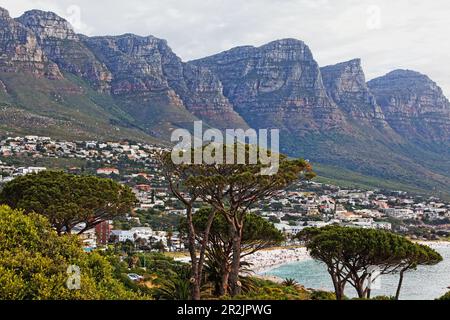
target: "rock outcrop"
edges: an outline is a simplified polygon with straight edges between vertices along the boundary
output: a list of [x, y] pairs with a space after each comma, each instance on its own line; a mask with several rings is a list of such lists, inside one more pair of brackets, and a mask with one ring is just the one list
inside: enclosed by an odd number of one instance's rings
[[160, 92], [169, 90], [168, 85], [163, 73], [162, 68], [161, 56], [158, 50], [159, 39], [151, 36], [147, 37], [141, 37], [129, 34], [121, 36], [107, 37], [83, 37], [83, 41], [108, 68], [113, 73], [113, 78], [111, 90], [114, 95], [124, 95], [132, 93]]
[[353, 60], [321, 68], [323, 81], [328, 94], [333, 101], [350, 117], [359, 121], [361, 120], [386, 125], [383, 113], [375, 98], [367, 86], [364, 72], [362, 68], [360, 59]]
[[46, 12], [38, 10], [26, 11], [21, 17], [15, 20], [32, 30], [45, 54], [63, 70], [72, 73], [85, 79], [97, 90], [103, 92], [109, 92], [112, 76], [106, 66], [97, 60], [93, 53], [80, 41], [80, 37], [76, 34], [71, 26], [66, 20], [51, 12]]
[[238, 113], [234, 111], [233, 107], [229, 101], [223, 94], [223, 87], [218, 77], [208, 69], [203, 67], [199, 67], [189, 63], [183, 63], [181, 59], [176, 55], [172, 51], [165, 41], [160, 44], [159, 48], [162, 58], [162, 69], [170, 87], [178, 94], [189, 111], [199, 118], [204, 120], [210, 125], [216, 128], [221, 129], [247, 128], [248, 126]]
[[319, 67], [305, 42], [293, 39], [285, 39], [269, 43], [260, 47], [247, 46], [235, 48], [219, 54], [192, 62], [193, 64], [211, 69], [219, 78], [224, 87], [224, 93], [234, 106], [235, 110], [239, 112], [251, 127], [258, 128], [278, 128], [296, 135], [321, 130], [327, 130], [345, 127], [345, 121], [340, 111], [328, 96], [323, 84]]
[[368, 85], [375, 96], [385, 115], [386, 120], [392, 128], [404, 137], [410, 140], [417, 140], [421, 141], [450, 143], [450, 104], [448, 100], [444, 95], [440, 87], [427, 76], [414, 71], [406, 70], [395, 70], [384, 76], [369, 81]]
[[9, 73], [20, 72], [24, 72], [33, 74], [37, 76], [46, 77], [53, 79], [61, 79], [62, 75], [57, 65], [49, 60], [42, 49], [33, 33], [28, 29], [18, 22], [11, 18], [7, 10], [0, 8], [0, 71]]
[[218, 78], [207, 69], [184, 63], [174, 54], [165, 41], [152, 36], [142, 37], [130, 34], [120, 36], [114, 37], [103, 37], [86, 38], [82, 39], [101, 61], [105, 63], [113, 75], [112, 88], [113, 95], [121, 97], [130, 96], [135, 98], [141, 96], [140, 101], [151, 99], [187, 110], [197, 117], [220, 129], [237, 127], [247, 127], [242, 119], [233, 109], [230, 103], [222, 94], [222, 86]]

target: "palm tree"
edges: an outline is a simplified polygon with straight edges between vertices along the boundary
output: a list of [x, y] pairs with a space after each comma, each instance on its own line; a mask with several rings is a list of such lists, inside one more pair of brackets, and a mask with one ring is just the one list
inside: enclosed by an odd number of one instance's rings
[[173, 271], [173, 275], [171, 277], [167, 277], [161, 280], [158, 287], [154, 291], [154, 295], [157, 299], [162, 300], [189, 300], [191, 293], [191, 285], [188, 272], [182, 270], [179, 275]]
[[291, 287], [298, 288], [299, 286], [298, 282], [294, 279], [290, 278], [288, 278], [284, 280], [282, 284], [283, 285], [287, 287]]
[[167, 279], [161, 282], [160, 287], [156, 288], [154, 294], [157, 299], [162, 300], [189, 300], [190, 296], [190, 283], [188, 279], [173, 278]]

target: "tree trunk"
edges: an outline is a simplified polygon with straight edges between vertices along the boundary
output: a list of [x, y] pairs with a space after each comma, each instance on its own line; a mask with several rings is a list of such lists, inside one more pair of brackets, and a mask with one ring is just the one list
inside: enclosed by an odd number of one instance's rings
[[344, 297], [345, 283], [341, 283], [341, 281], [339, 281], [336, 275], [329, 269], [330, 270], [328, 270], [331, 276], [333, 284], [335, 290], [336, 300], [343, 300]]
[[197, 259], [196, 240], [196, 233], [193, 221], [193, 216], [192, 207], [187, 209], [188, 235], [189, 250], [191, 258], [191, 281], [192, 285], [191, 300], [201, 300], [201, 290], [203, 271], [204, 263], [205, 259], [205, 255], [208, 243], [210, 230], [215, 216], [215, 212], [213, 212], [209, 215], [203, 238], [201, 242], [200, 251], [199, 257]]
[[371, 298], [371, 289], [369, 288], [367, 289], [366, 298], [369, 299]]
[[241, 249], [241, 243], [242, 233], [240, 229], [233, 225], [233, 251], [232, 258], [233, 258], [231, 266], [231, 271], [229, 276], [231, 291], [231, 295], [234, 296], [241, 294], [241, 286], [239, 280], [240, 267]]
[[366, 297], [365, 296], [364, 290], [359, 283], [356, 288], [357, 294], [358, 294], [358, 298], [362, 299]]
[[201, 300], [201, 294], [200, 287], [199, 283], [200, 283], [199, 279], [196, 277], [194, 277], [194, 282], [192, 288], [191, 295], [191, 299], [194, 300]]
[[400, 275], [397, 289], [395, 297], [395, 300], [399, 300], [400, 293], [401, 289], [404, 276], [404, 274], [405, 270], [401, 270], [400, 273]]
[[345, 283], [341, 284], [338, 285], [338, 290], [336, 296], [337, 300], [343, 300], [345, 296], [344, 294], [345, 288]]
[[228, 293], [229, 289], [229, 279], [230, 271], [229, 266], [222, 271], [221, 285], [219, 289], [219, 296], [224, 296]]
[[374, 284], [376, 280], [380, 275], [376, 275], [375, 278], [373, 278], [374, 274], [373, 270], [369, 275], [368, 280], [368, 284], [366, 290], [366, 297], [367, 299], [371, 299], [372, 287]]
[[335, 275], [330, 272], [330, 269], [329, 272], [331, 276], [333, 284], [335, 291], [336, 298], [337, 300], [341, 300], [341, 296], [339, 294], [339, 290], [337, 281]]
[[[230, 241], [224, 245], [222, 257], [222, 260], [220, 268], [221, 275], [220, 287], [218, 291], [218, 295], [220, 296], [224, 296], [228, 294], [229, 294], [229, 277], [231, 270], [232, 256], [231, 256], [233, 245], [232, 240], [230, 243]], [[232, 234], [231, 229], [230, 227], [229, 229], [230, 235]]]
[[338, 282], [334, 284], [336, 299], [337, 300], [343, 300], [344, 296], [344, 294], [345, 284], [339, 283], [341, 282]]
[[[198, 261], [196, 280], [199, 293], [198, 292], [199, 299], [200, 301], [200, 290], [202, 283], [203, 276], [203, 272], [205, 257], [209, 239], [209, 236], [212, 224], [214, 220], [215, 216], [216, 213], [214, 211], [209, 215], [208, 219], [201, 244], [200, 253]], [[195, 233], [195, 229], [193, 225], [192, 228]], [[195, 239], [195, 235], [194, 233], [194, 237]]]
[[365, 274], [361, 276], [354, 276], [354, 280], [355, 288], [357, 292], [358, 296], [359, 299], [363, 299], [367, 298], [367, 295], [369, 291], [369, 288], [364, 286], [367, 278], [367, 275]]
[[356, 283], [356, 291], [358, 294], [358, 298], [363, 299], [366, 297], [366, 293], [364, 289], [364, 281], [358, 280]]
[[201, 279], [198, 272], [197, 254], [195, 246], [196, 241], [195, 240], [195, 231], [193, 223], [192, 214], [192, 208], [187, 208], [187, 212], [188, 230], [189, 230], [188, 235], [188, 241], [189, 249], [191, 260], [191, 300], [200, 300], [200, 285]]

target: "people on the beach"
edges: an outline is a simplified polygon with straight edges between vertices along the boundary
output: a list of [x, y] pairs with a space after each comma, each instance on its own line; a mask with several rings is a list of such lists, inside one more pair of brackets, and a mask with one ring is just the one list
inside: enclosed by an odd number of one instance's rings
[[282, 265], [304, 260], [309, 258], [306, 248], [300, 247], [302, 248], [293, 248], [279, 249], [260, 251], [253, 254], [245, 258], [244, 261], [251, 264], [252, 270], [256, 273], [261, 273], [277, 267]]

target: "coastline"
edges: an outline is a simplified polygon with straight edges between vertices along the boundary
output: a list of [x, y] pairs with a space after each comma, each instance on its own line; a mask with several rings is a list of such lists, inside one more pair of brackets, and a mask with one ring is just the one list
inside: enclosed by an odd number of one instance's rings
[[279, 267], [284, 265], [307, 260], [311, 258], [307, 252], [306, 247], [296, 247], [292, 248], [280, 248], [268, 250], [259, 251], [252, 255], [245, 258], [244, 261], [249, 263], [252, 265], [251, 268], [255, 275], [261, 275]]
[[[420, 244], [428, 245], [439, 252], [443, 256], [443, 261], [434, 266], [422, 266], [408, 273], [405, 277], [402, 289], [401, 300], [432, 300], [442, 296], [449, 291], [450, 277], [450, 243], [437, 241], [420, 242]], [[333, 291], [333, 286], [331, 280], [325, 266], [309, 261], [304, 262], [295, 263], [276, 270], [270, 270], [266, 273], [256, 275], [256, 277], [266, 280], [270, 280], [281, 284], [286, 278], [292, 278], [305, 287], [315, 290]], [[398, 274], [383, 276], [382, 282], [380, 288], [374, 291], [374, 295], [390, 295], [395, 292], [398, 284]], [[350, 286], [348, 290], [348, 297], [354, 297], [355, 293]]]
[[[244, 261], [248, 262], [252, 264], [251, 268], [255, 275], [264, 278], [278, 278], [274, 280], [280, 280], [279, 278], [265, 274], [272, 270], [282, 266], [311, 259], [312, 259], [308, 253], [306, 247], [295, 247], [293, 248], [284, 248], [270, 249], [257, 252], [254, 254], [245, 258]], [[450, 241], [415, 241], [416, 243], [428, 246], [432, 248], [450, 247]]]
[[[283, 280], [283, 279], [269, 275], [267, 273], [279, 267], [290, 264], [304, 261], [312, 259], [308, 253], [306, 247], [299, 247], [278, 248], [262, 250], [244, 258], [243, 261], [251, 264], [250, 268], [254, 276], [264, 279], [279, 282]], [[429, 246], [432, 248], [446, 247], [450, 247], [450, 241], [413, 241], [416, 243]], [[174, 260], [186, 263], [190, 263], [190, 258], [187, 256], [173, 258]]]
[[445, 241], [439, 240], [441, 241], [412, 241], [418, 244], [425, 245], [433, 248], [434, 247], [449, 247], [450, 245], [450, 241]]

